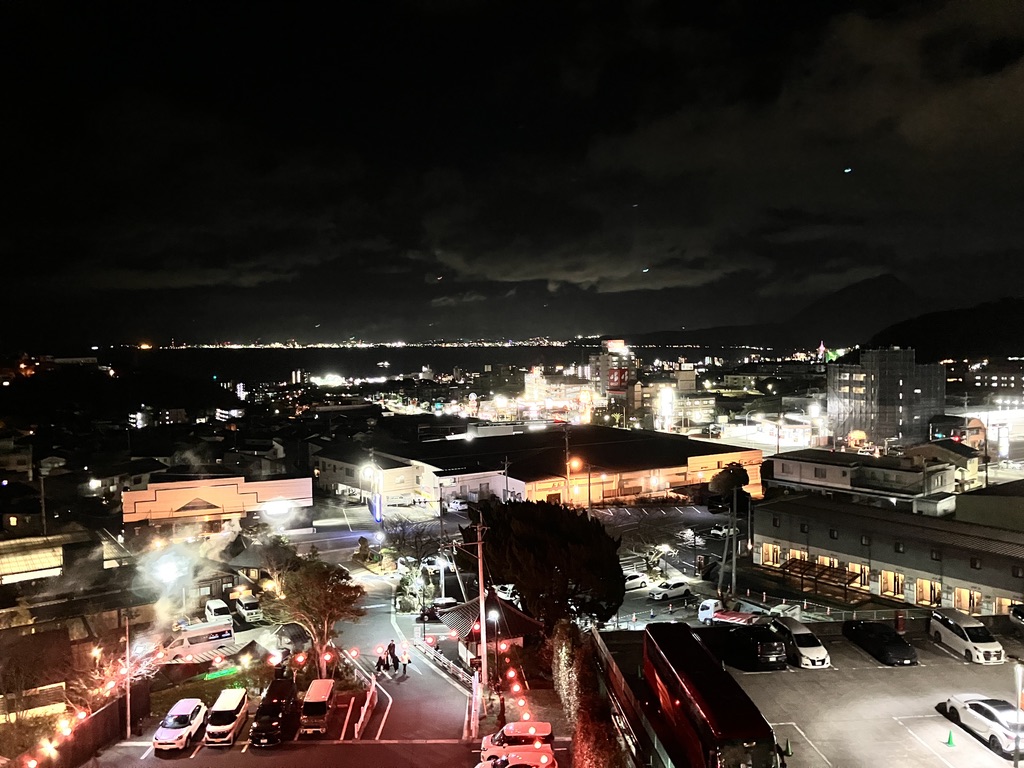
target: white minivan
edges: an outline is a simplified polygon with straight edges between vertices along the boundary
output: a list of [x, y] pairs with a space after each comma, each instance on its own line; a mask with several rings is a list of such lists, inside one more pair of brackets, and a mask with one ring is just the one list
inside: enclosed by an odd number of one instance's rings
[[797, 667], [810, 669], [829, 668], [830, 664], [830, 656], [820, 641], [806, 625], [791, 617], [775, 617], [768, 626], [770, 630], [777, 634], [783, 642], [789, 663]]
[[201, 654], [213, 651], [225, 651], [236, 643], [232, 624], [219, 622], [191, 624], [174, 633], [172, 637], [157, 645], [155, 649], [157, 659], [162, 662], [173, 661], [194, 661]]
[[938, 608], [933, 610], [929, 623], [928, 631], [937, 643], [943, 644], [954, 650], [968, 661], [984, 664], [1002, 664], [1005, 660], [1005, 652], [1001, 645], [991, 634], [982, 622], [964, 612], [951, 608]]
[[231, 612], [229, 607], [226, 602], [220, 599], [212, 599], [205, 602], [205, 616], [207, 622], [215, 622], [220, 621], [226, 623], [231, 623]]
[[249, 702], [246, 688], [231, 688], [222, 691], [209, 713], [204, 739], [204, 743], [209, 746], [231, 746], [244, 726], [248, 716]]
[[258, 599], [252, 594], [238, 596], [235, 601], [236, 611], [239, 616], [248, 623], [252, 623], [258, 621], [262, 621], [264, 617], [263, 611]]

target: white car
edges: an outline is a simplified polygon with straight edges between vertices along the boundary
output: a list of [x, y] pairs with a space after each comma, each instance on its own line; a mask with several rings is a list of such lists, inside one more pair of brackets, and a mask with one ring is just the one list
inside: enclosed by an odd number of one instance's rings
[[739, 535], [739, 528], [735, 527], [731, 527], [724, 525], [717, 525], [712, 527], [708, 533], [708, 536], [715, 538], [722, 539], [730, 535]]
[[[990, 749], [1000, 754], [1011, 753], [1015, 746], [1015, 726], [1018, 716], [1017, 709], [1009, 702], [975, 693], [962, 693], [948, 698], [946, 706], [947, 715], [954, 723], [958, 723], [987, 743]], [[1024, 712], [1020, 721], [1024, 724]]]
[[446, 568], [450, 571], [454, 571], [454, 564], [443, 555], [439, 554], [437, 555], [429, 555], [423, 558], [420, 562], [421, 567], [432, 573], [439, 572], [442, 568]]
[[199, 699], [190, 698], [180, 700], [172, 707], [155, 732], [153, 739], [153, 749], [158, 750], [185, 749], [189, 747], [199, 731], [205, 723], [207, 715], [207, 706]]
[[557, 768], [557, 762], [552, 753], [545, 750], [525, 750], [521, 752], [512, 752], [500, 757], [491, 760], [478, 763], [477, 768]]
[[691, 597], [692, 593], [689, 588], [688, 582], [681, 580], [667, 580], [661, 582], [651, 589], [648, 595], [650, 599], [659, 600], [682, 598]]
[[637, 573], [624, 574], [625, 585], [625, 589], [629, 590], [637, 588], [646, 588], [648, 585], [648, 579], [646, 574], [637, 572]]

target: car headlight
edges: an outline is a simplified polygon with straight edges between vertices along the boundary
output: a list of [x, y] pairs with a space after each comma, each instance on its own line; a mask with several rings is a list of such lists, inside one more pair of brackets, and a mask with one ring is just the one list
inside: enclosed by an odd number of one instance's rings
[[280, 722], [279, 721], [275, 721], [270, 724], [274, 727], [278, 727], [280, 724]]

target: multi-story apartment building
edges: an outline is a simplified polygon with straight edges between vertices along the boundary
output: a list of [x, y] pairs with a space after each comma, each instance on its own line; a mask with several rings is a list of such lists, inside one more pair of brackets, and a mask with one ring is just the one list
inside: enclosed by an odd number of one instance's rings
[[974, 614], [1007, 613], [1011, 604], [1022, 602], [1024, 583], [1024, 532], [952, 519], [900, 513], [813, 496], [781, 498], [756, 506], [753, 528], [753, 564], [783, 574], [797, 589], [829, 595], [854, 603], [874, 595], [913, 605], [952, 607]]
[[866, 441], [882, 445], [888, 438], [908, 445], [929, 440], [928, 424], [932, 417], [945, 411], [945, 372], [942, 364], [917, 364], [914, 350], [895, 347], [890, 349], [857, 350], [827, 367], [827, 412], [833, 434], [853, 442]]
[[767, 488], [807, 491], [841, 500], [930, 515], [945, 515], [955, 510], [958, 473], [956, 467], [937, 456], [875, 456], [818, 449], [802, 449], [767, 457], [762, 472], [762, 480]]
[[621, 400], [625, 399], [628, 382], [637, 378], [638, 360], [623, 340], [604, 340], [603, 351], [599, 354], [590, 356], [590, 364], [591, 378], [600, 396]]

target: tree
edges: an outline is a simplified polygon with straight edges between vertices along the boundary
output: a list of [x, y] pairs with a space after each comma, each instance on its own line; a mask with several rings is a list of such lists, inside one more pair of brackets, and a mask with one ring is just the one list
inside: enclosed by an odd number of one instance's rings
[[318, 662], [321, 677], [327, 677], [327, 661], [325, 654], [339, 634], [337, 624], [342, 621], [357, 621], [366, 611], [357, 604], [365, 595], [364, 587], [352, 581], [347, 570], [340, 566], [315, 558], [304, 557], [298, 559], [296, 568], [282, 573], [279, 593], [264, 603], [264, 614], [272, 621], [279, 623], [296, 623], [310, 635], [313, 650]]
[[[597, 621], [606, 621], [614, 615], [622, 604], [625, 588], [618, 552], [621, 540], [610, 536], [600, 522], [570, 508], [548, 503], [521, 502], [508, 504], [486, 500], [469, 511], [473, 522], [479, 519], [484, 524], [484, 559], [487, 577], [492, 584], [511, 583], [515, 585], [525, 608], [543, 622], [548, 634], [560, 619], [590, 617]], [[467, 545], [476, 542], [476, 527], [469, 526], [460, 530]]]
[[418, 562], [428, 555], [436, 554], [440, 550], [442, 543], [441, 539], [436, 535], [432, 524], [423, 522], [413, 522], [401, 516], [387, 517], [382, 524], [386, 544], [388, 548], [394, 551], [397, 556], [405, 556], [413, 558]]

